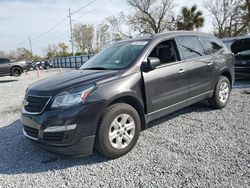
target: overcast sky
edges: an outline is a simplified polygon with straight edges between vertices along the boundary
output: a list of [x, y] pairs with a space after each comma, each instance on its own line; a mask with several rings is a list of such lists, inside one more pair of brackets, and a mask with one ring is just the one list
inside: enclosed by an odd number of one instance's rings
[[[0, 0], [0, 51], [7, 51], [14, 50], [18, 47], [24, 47], [29, 48], [28, 38], [30, 35], [32, 42], [32, 47], [35, 54], [44, 55], [43, 50], [50, 44], [61, 42], [65, 42], [68, 43], [69, 39], [69, 20], [67, 19], [68, 13], [68, 8], [71, 8], [72, 12], [76, 11], [81, 7], [93, 1], [94, 0]], [[95, 25], [99, 23], [107, 17], [114, 15], [118, 15], [121, 11], [125, 12], [129, 12], [129, 9], [125, 0], [96, 0], [94, 3], [78, 12], [72, 16], [73, 20], [73, 24], [79, 23], [88, 24], [93, 24]], [[190, 1], [184, 0], [175, 0], [176, 7], [174, 13], [178, 14], [181, 6], [190, 6], [197, 3], [199, 9], [203, 10], [204, 16], [210, 14], [202, 7], [202, 0], [194, 0]], [[212, 31], [210, 18], [207, 16], [205, 26], [201, 31], [210, 32]], [[46, 34], [43, 34], [49, 30], [52, 30]], [[59, 25], [53, 28], [57, 24]]]

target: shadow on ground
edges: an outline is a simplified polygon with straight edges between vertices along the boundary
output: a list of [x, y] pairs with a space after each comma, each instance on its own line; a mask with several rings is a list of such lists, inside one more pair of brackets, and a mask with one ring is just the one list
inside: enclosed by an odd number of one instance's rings
[[[34, 145], [34, 144], [23, 136], [22, 132], [22, 128], [20, 120], [18, 120], [5, 127], [0, 128], [0, 136], [1, 140], [0, 147], [0, 174], [10, 174], [33, 173], [37, 173], [44, 172], [52, 170], [56, 170], [65, 169], [73, 166], [84, 165], [88, 165], [101, 163], [109, 160], [96, 153], [93, 154], [93, 155], [81, 158], [74, 158], [55, 155], [47, 152]], [[202, 102], [169, 115], [151, 122], [148, 127], [151, 128], [154, 126], [169, 120], [178, 116], [184, 114], [190, 113], [196, 111], [202, 112], [212, 110], [205, 102]]]
[[18, 120], [5, 127], [0, 128], [0, 136], [1, 140], [0, 145], [0, 174], [11, 174], [32, 173], [36, 173], [45, 172], [51, 170], [63, 169], [68, 168], [72, 166], [83, 165], [89, 165], [99, 163], [108, 160], [96, 153], [91, 156], [79, 158], [73, 158], [55, 155], [47, 152], [34, 145], [33, 143], [23, 136], [21, 124], [20, 120]]
[[0, 83], [6, 83], [15, 82], [19, 80], [0, 80]]
[[183, 109], [167, 115], [157, 119], [151, 122], [147, 125], [147, 128], [150, 128], [163, 123], [167, 121], [177, 117], [181, 115], [188, 114], [192, 112], [205, 112], [214, 110], [216, 109], [211, 108], [208, 103], [207, 101], [203, 101], [201, 102], [200, 102], [191, 106], [187, 107]]

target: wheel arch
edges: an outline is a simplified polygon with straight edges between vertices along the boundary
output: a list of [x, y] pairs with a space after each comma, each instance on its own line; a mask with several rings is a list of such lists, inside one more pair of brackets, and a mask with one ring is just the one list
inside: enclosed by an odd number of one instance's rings
[[15, 68], [19, 68], [22, 72], [23, 74], [24, 71], [22, 67], [17, 65], [15, 65], [11, 67], [10, 72], [12, 75], [12, 70]]
[[231, 74], [230, 71], [226, 70], [222, 70], [224, 71], [221, 71], [220, 76], [224, 76], [228, 78], [230, 82], [230, 87], [232, 88], [233, 83], [233, 79]]
[[146, 122], [144, 108], [143, 104], [141, 103], [139, 99], [138, 100], [135, 96], [129, 95], [125, 95], [121, 96], [118, 96], [114, 98], [111, 99], [107, 106], [107, 107], [117, 103], [124, 103], [129, 105], [133, 107], [138, 112], [141, 122], [141, 130], [145, 130], [147, 126], [146, 127]]

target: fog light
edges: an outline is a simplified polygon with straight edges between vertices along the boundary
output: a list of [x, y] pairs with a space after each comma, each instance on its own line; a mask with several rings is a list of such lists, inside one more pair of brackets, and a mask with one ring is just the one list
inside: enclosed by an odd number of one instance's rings
[[44, 130], [44, 132], [62, 132], [66, 131], [73, 130], [76, 128], [77, 124], [72, 124], [74, 125], [61, 126], [57, 126], [49, 127]]

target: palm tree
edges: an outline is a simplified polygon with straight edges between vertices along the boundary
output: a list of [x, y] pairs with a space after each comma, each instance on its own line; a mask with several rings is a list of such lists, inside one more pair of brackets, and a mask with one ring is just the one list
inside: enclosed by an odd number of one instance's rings
[[197, 6], [195, 5], [194, 4], [191, 8], [185, 7], [184, 6], [181, 10], [181, 15], [178, 16], [177, 23], [177, 30], [194, 30], [196, 28], [200, 28], [204, 26], [204, 19], [202, 11], [197, 10]]

